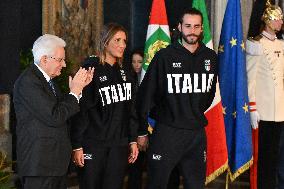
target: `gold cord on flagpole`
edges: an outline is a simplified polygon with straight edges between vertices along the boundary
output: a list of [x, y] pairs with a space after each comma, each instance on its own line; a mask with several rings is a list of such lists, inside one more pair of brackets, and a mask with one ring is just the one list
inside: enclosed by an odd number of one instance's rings
[[229, 171], [227, 171], [226, 180], [226, 189], [230, 188], [229, 187]]

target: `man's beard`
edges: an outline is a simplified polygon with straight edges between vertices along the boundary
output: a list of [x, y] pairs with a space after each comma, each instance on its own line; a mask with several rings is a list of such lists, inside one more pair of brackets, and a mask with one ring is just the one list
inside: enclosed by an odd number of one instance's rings
[[[181, 36], [183, 40], [187, 43], [192, 45], [197, 43], [201, 40], [202, 34], [202, 33], [199, 35], [192, 34], [186, 35], [182, 32], [181, 31]], [[197, 38], [195, 40], [192, 38], [188, 39], [188, 37], [189, 37], [193, 36]]]

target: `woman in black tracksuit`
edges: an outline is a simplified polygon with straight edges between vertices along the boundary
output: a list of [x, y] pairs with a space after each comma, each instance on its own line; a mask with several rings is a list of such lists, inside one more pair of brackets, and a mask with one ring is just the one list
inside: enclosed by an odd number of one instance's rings
[[81, 189], [121, 189], [125, 171], [127, 167], [127, 158], [129, 163], [133, 163], [136, 159], [138, 155], [138, 150], [136, 141], [137, 137], [137, 123], [134, 108], [132, 107], [135, 87], [133, 85], [133, 81], [123, 67], [121, 61], [126, 45], [127, 38], [125, 29], [120, 25], [112, 23], [104, 26], [97, 49], [98, 57], [92, 56], [85, 60], [83, 67], [95, 67], [95, 72], [93, 80], [85, 89], [80, 100], [80, 113], [75, 116], [72, 120], [71, 137], [73, 148], [73, 161], [78, 167], [79, 185]]

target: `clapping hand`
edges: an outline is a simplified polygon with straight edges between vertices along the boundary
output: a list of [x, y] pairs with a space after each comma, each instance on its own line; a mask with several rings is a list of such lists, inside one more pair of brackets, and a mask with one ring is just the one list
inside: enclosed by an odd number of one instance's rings
[[86, 86], [92, 81], [94, 72], [94, 68], [91, 68], [91, 67], [87, 69], [80, 67], [80, 68], [77, 72], [73, 78], [70, 75], [69, 78], [69, 84], [70, 92], [71, 92], [77, 95], [81, 94], [82, 91], [85, 86]]

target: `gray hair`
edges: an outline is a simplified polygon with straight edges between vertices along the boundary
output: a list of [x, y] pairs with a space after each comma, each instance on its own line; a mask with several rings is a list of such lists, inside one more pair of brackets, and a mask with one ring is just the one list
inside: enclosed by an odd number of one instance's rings
[[66, 46], [66, 42], [62, 39], [54, 35], [49, 34], [45, 34], [41, 36], [34, 42], [32, 50], [33, 55], [35, 64], [39, 64], [40, 60], [42, 57], [43, 56], [53, 56], [54, 52], [55, 52], [56, 48], [61, 47], [65, 48], [64, 47]]

